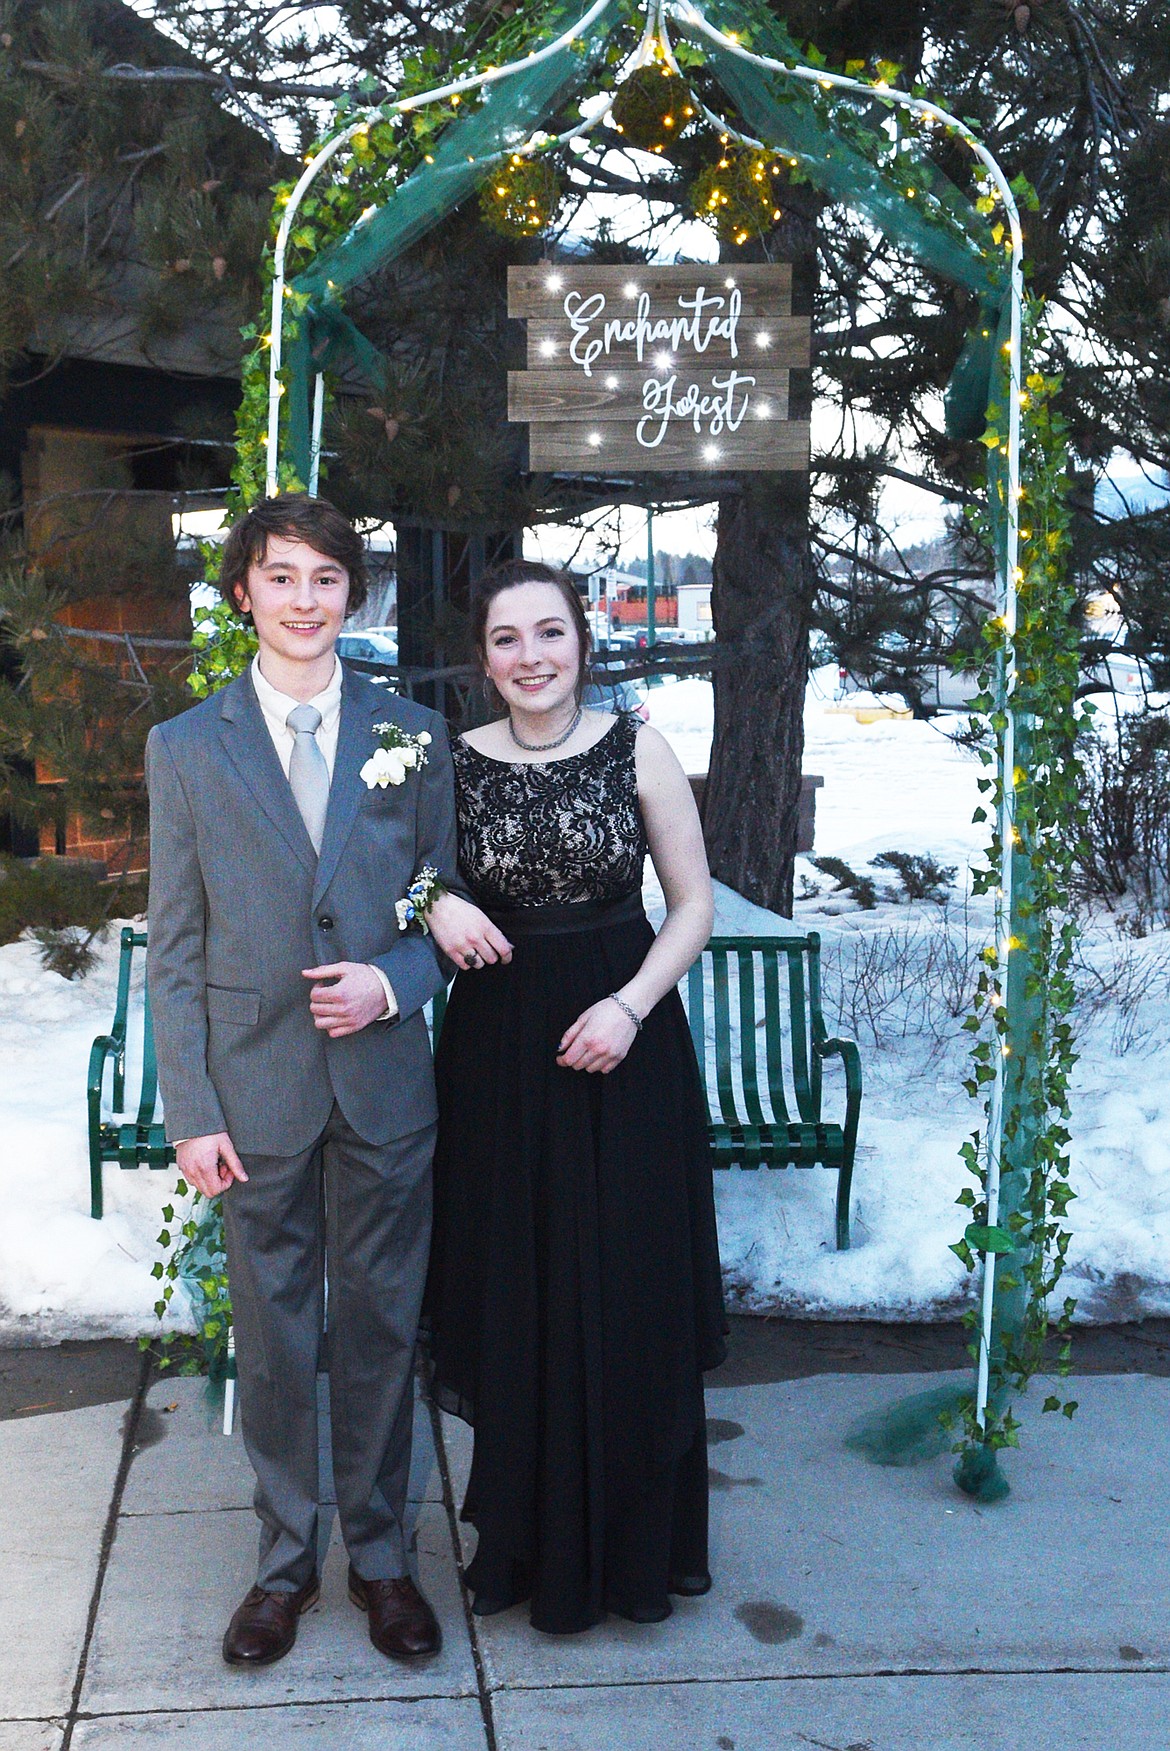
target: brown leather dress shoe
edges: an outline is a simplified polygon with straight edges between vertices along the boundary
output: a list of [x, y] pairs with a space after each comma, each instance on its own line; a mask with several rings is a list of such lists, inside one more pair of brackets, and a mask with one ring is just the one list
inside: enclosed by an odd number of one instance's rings
[[440, 1627], [432, 1609], [409, 1576], [390, 1580], [364, 1581], [350, 1565], [348, 1586], [349, 1596], [355, 1605], [367, 1612], [370, 1640], [379, 1653], [391, 1658], [408, 1660], [437, 1654], [441, 1650], [442, 1639]]
[[223, 1659], [231, 1665], [257, 1667], [274, 1663], [288, 1653], [295, 1643], [299, 1616], [311, 1607], [319, 1597], [319, 1580], [315, 1576], [296, 1592], [273, 1592], [254, 1585], [233, 1615], [223, 1641]]

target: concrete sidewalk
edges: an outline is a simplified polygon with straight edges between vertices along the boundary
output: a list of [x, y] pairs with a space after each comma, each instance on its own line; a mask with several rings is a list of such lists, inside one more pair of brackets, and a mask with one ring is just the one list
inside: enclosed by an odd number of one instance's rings
[[163, 1379], [132, 1405], [107, 1404], [0, 1423], [0, 1751], [146, 1751], [174, 1743], [189, 1751], [334, 1747], [362, 1751], [722, 1751], [1076, 1751], [1166, 1751], [1170, 1744], [1170, 1380], [1141, 1375], [1078, 1377], [1076, 1420], [1026, 1414], [1023, 1452], [1006, 1461], [1014, 1490], [1005, 1503], [982, 1509], [954, 1491], [946, 1456], [906, 1470], [877, 1469], [843, 1446], [858, 1415], [949, 1377], [850, 1373], [709, 1390], [714, 1590], [705, 1600], [681, 1601], [666, 1625], [637, 1627], [614, 1620], [578, 1638], [542, 1638], [519, 1610], [483, 1621], [470, 1617], [460, 1583], [458, 1504], [471, 1452], [468, 1431], [445, 1420], [438, 1455], [421, 1405], [411, 1488], [420, 1577], [445, 1626], [443, 1655], [413, 1671], [376, 1656], [344, 1588], [344, 1555], [332, 1531], [320, 1605], [304, 1617], [294, 1653], [267, 1672], [240, 1673], [223, 1666], [218, 1646], [227, 1617], [250, 1581], [255, 1542], [250, 1476], [238, 1437], [223, 1438], [199, 1380]]

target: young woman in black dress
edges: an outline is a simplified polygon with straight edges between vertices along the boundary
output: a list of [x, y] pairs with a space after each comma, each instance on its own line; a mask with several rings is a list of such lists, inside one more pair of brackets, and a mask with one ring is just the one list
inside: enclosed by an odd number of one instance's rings
[[[724, 1322], [703, 1089], [676, 984], [708, 939], [714, 908], [701, 831], [689, 784], [666, 740], [635, 717], [581, 709], [590, 642], [582, 605], [569, 578], [531, 561], [513, 561], [482, 579], [473, 616], [478, 657], [508, 714], [454, 743], [461, 875], [478, 906], [448, 893], [427, 914], [438, 943], [459, 966], [436, 1057], [440, 1115], [435, 1168], [435, 1228], [427, 1298], [433, 1390], [438, 1402], [474, 1424], [474, 1460], [463, 1513], [479, 1534], [468, 1577], [479, 1614], [529, 1601], [533, 1626], [558, 1633], [585, 1629], [610, 1612], [641, 1623], [668, 1617], [671, 1597], [708, 1590], [706, 1447], [702, 1372], [724, 1359]], [[666, 896], [666, 921], [656, 937], [641, 907], [642, 864], [648, 848]]]

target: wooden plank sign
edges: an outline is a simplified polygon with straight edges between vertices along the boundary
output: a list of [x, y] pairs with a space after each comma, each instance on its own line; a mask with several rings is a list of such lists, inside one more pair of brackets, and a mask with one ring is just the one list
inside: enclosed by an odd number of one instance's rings
[[529, 423], [531, 470], [585, 473], [808, 470], [809, 422], [789, 419], [789, 372], [810, 364], [811, 322], [791, 314], [791, 270], [789, 264], [619, 267], [563, 263], [508, 269], [508, 315], [527, 319], [527, 371], [509, 373], [509, 420]]

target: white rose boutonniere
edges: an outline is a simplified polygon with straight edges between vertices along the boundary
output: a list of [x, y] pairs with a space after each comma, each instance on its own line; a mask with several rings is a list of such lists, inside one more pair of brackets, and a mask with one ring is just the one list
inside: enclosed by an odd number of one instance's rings
[[427, 762], [426, 750], [433, 738], [426, 731], [412, 735], [391, 722], [374, 725], [375, 732], [380, 738], [378, 747], [361, 769], [360, 775], [368, 788], [385, 788], [389, 785], [398, 786], [404, 783], [408, 772], [423, 767]]

